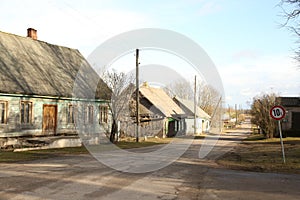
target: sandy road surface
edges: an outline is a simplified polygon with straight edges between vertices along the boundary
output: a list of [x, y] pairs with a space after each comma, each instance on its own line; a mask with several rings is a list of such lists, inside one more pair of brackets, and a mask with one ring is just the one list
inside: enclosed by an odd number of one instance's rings
[[294, 175], [245, 172], [222, 169], [215, 164], [214, 159], [231, 149], [241, 138], [245, 137], [247, 131], [246, 126], [240, 130], [221, 137], [212, 152], [204, 159], [199, 159], [198, 154], [201, 144], [201, 140], [195, 140], [188, 150], [180, 159], [168, 166], [162, 169], [151, 173], [137, 174], [124, 173], [116, 171], [105, 166], [97, 161], [91, 155], [85, 155], [69, 156], [18, 163], [0, 164], [0, 199], [11, 199], [15, 200], [28, 199], [32, 200], [39, 199], [53, 199], [57, 200], [72, 199], [104, 199], [108, 200], [119, 199], [150, 199], [148, 200], [158, 199], [262, 199], [266, 200], [271, 199], [299, 199], [300, 195], [300, 175]]

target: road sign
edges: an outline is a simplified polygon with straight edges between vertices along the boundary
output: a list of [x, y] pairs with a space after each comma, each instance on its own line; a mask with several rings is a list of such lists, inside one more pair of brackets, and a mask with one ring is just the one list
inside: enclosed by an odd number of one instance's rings
[[277, 105], [278, 106], [273, 106], [270, 110], [270, 116], [274, 119], [278, 121], [278, 126], [280, 138], [281, 147], [282, 151], [283, 163], [286, 163], [285, 156], [283, 141], [282, 137], [281, 122], [280, 120], [284, 118], [286, 113], [285, 109], [281, 106]]
[[278, 120], [280, 120], [284, 118], [286, 113], [284, 108], [282, 106], [276, 105], [278, 106], [273, 106], [270, 110], [270, 115], [273, 119]]

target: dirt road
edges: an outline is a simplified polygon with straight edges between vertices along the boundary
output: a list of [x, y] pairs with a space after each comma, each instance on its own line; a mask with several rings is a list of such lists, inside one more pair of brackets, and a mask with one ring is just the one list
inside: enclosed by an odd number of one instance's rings
[[137, 174], [124, 173], [116, 171], [105, 166], [97, 161], [91, 155], [83, 155], [69, 156], [18, 163], [0, 164], [0, 200], [8, 199], [19, 200], [28, 199], [32, 200], [41, 199], [53, 199], [57, 200], [72, 199], [102, 199], [106, 200], [123, 199], [147, 199], [151, 200], [156, 199], [228, 199], [232, 200], [239, 199], [262, 199], [266, 200], [287, 199], [299, 199], [300, 195], [299, 187], [300, 185], [300, 175], [295, 175], [264, 173], [258, 173], [228, 170], [218, 167], [214, 161], [217, 157], [231, 149], [242, 138], [243, 138], [248, 130], [244, 129], [220, 137], [216, 146], [206, 159], [199, 159], [198, 154], [201, 144], [201, 140], [195, 140], [194, 142], [182, 157], [170, 165], [160, 170], [151, 173]]

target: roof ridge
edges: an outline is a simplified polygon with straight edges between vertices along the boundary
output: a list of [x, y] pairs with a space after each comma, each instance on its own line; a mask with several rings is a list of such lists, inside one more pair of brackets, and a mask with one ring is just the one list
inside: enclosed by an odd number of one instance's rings
[[[78, 91], [76, 97], [81, 98], [90, 97], [89, 94], [94, 94], [95, 98], [100, 99], [110, 99], [110, 91], [108, 87], [100, 78], [82, 54], [77, 49], [51, 44], [46, 42], [0, 31], [0, 61], [0, 81], [1, 79], [0, 90], [2, 93], [31, 95], [59, 97], [74, 97], [74, 85], [76, 82]], [[97, 87], [95, 92], [93, 87]]]
[[60, 47], [69, 49], [74, 50], [80, 51], [78, 49], [74, 48], [72, 48], [65, 46], [55, 44], [49, 43], [48, 42], [36, 39], [37, 40], [28, 37], [26, 36], [18, 35], [13, 33], [5, 32], [0, 30], [0, 35], [1, 33], [17, 37], [24, 39], [31, 40], [35, 42], [38, 42], [43, 43], [49, 45]]
[[[142, 94], [144, 98], [148, 99], [148, 101], [163, 113], [166, 117], [170, 117], [177, 112], [178, 112], [183, 114], [184, 112], [173, 100], [163, 89], [164, 88], [148, 87], [141, 87], [140, 89], [140, 93]], [[171, 108], [170, 106], [172, 105], [173, 107]]]
[[[190, 111], [193, 113], [194, 113], [194, 110], [190, 108], [190, 105], [188, 104], [194, 104], [194, 102], [193, 101], [188, 99], [182, 98], [175, 96], [177, 97], [174, 97], [175, 100], [176, 98], [178, 102], [184, 106]], [[196, 105], [196, 113], [200, 115], [201, 113], [205, 115], [207, 116], [205, 117], [211, 117], [207, 112], [198, 105]]]

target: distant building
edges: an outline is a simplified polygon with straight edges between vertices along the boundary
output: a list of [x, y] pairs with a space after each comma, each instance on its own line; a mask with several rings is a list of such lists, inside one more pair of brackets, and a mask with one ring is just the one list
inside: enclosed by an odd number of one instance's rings
[[[108, 127], [109, 121], [108, 117], [107, 100], [110, 99], [111, 92], [105, 83], [101, 80], [78, 50], [51, 44], [37, 40], [37, 31], [29, 27], [27, 37], [24, 37], [4, 32], [0, 32], [0, 78], [1, 82], [0, 87], [0, 147], [11, 145], [24, 145], [17, 141], [23, 137], [42, 136], [76, 135], [76, 120], [78, 116], [84, 121], [83, 130], [88, 130], [91, 124], [102, 123]], [[77, 89], [76, 94], [73, 94], [75, 80], [78, 80]]]
[[[184, 120], [181, 119], [185, 114], [183, 110], [172, 100], [163, 89], [149, 86], [147, 82], [146, 82], [140, 87], [139, 94], [140, 99], [139, 114], [141, 130], [141, 136], [151, 136], [168, 137], [172, 137], [176, 135], [181, 135], [185, 133], [185, 127]], [[134, 129], [128, 124], [128, 120], [124, 120], [123, 124], [121, 124], [123, 131], [127, 132], [127, 134], [134, 133]], [[131, 102], [131, 118], [134, 122], [136, 116], [135, 109], [135, 93]]]
[[203, 110], [198, 106], [196, 106], [196, 129], [195, 131], [194, 124], [195, 113], [194, 108], [194, 102], [189, 100], [178, 98], [180, 97], [174, 97], [173, 99], [177, 104], [180, 108], [182, 108], [185, 113], [186, 116], [184, 120], [185, 120], [186, 126], [186, 135], [193, 135], [196, 131], [196, 134], [200, 134], [205, 132], [209, 132], [210, 126], [210, 121], [211, 117]]
[[300, 135], [300, 97], [278, 97], [278, 102], [285, 108], [286, 112], [286, 116], [284, 120], [283, 119], [282, 127], [283, 131], [288, 131], [288, 134], [296, 134]]

